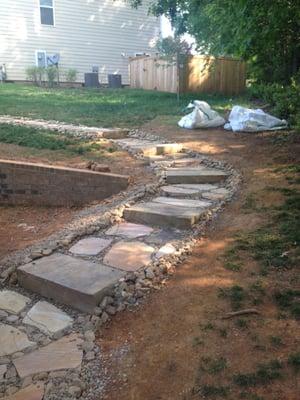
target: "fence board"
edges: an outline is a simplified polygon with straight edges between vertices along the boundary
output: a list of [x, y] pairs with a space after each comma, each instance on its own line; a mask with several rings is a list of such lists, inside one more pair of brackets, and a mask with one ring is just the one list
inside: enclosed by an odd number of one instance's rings
[[246, 75], [246, 67], [244, 62], [240, 60], [224, 57], [192, 56], [187, 58], [186, 62], [181, 66], [177, 72], [177, 67], [175, 63], [171, 65], [166, 61], [162, 60], [157, 57], [137, 57], [129, 60], [130, 83], [132, 88], [138, 88], [150, 90], [157, 90], [167, 92], [176, 93], [178, 84], [181, 92], [200, 92], [228, 94], [229, 95], [242, 93], [245, 89]]

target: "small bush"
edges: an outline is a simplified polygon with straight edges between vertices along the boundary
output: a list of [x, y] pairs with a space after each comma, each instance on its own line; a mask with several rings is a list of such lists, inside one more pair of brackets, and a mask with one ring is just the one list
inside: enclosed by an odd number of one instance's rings
[[49, 87], [53, 87], [56, 81], [57, 83], [58, 81], [59, 75], [59, 71], [57, 67], [53, 66], [50, 66], [45, 69], [48, 85]]
[[238, 374], [234, 376], [234, 382], [238, 385], [242, 387], [249, 387], [259, 385], [263, 385], [267, 384], [276, 379], [281, 378], [282, 374], [281, 375], [282, 364], [277, 360], [273, 360], [268, 363], [259, 365], [257, 370], [254, 372], [246, 374]]
[[65, 73], [65, 78], [66, 82], [71, 83], [76, 82], [78, 71], [75, 69], [69, 68], [71, 69], [68, 69]]
[[288, 359], [288, 364], [293, 368], [295, 372], [300, 372], [300, 352], [292, 354], [291, 354]]
[[36, 84], [40, 86], [44, 77], [45, 72], [45, 68], [41, 67], [33, 66], [29, 66], [31, 67], [26, 68], [26, 78]]

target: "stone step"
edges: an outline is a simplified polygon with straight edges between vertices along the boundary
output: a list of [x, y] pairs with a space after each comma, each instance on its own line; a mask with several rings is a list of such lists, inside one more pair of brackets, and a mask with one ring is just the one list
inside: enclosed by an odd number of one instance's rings
[[177, 206], [155, 202], [148, 202], [146, 203], [141, 203], [124, 210], [124, 217], [128, 222], [142, 223], [162, 227], [172, 227], [182, 229], [189, 229], [198, 221], [202, 213], [205, 212], [204, 208], [196, 208]]
[[84, 260], [67, 255], [57, 253], [47, 257], [41, 258], [18, 268], [17, 272], [20, 285], [27, 289], [58, 302], [71, 306], [81, 311], [91, 313], [95, 307], [110, 290], [113, 285], [125, 274], [121, 271], [101, 264]]
[[218, 185], [206, 184], [178, 184], [176, 185], [166, 185], [161, 187], [160, 192], [161, 190], [161, 195], [169, 197], [180, 198], [189, 198], [196, 199], [202, 196], [202, 193], [208, 193], [209, 191], [218, 189]]
[[143, 156], [148, 157], [152, 157], [159, 156], [176, 154], [180, 152], [183, 148], [182, 144], [174, 143], [159, 143], [151, 141], [132, 138], [133, 139], [127, 138], [129, 139], [122, 139], [117, 141], [117, 143], [124, 147], [127, 147], [135, 153], [139, 154], [143, 154]]
[[165, 173], [166, 179], [166, 183], [171, 184], [191, 184], [217, 183], [223, 181], [228, 176], [226, 172], [222, 171], [223, 170], [201, 167], [197, 167], [195, 168], [171, 168], [167, 169]]
[[154, 202], [167, 205], [190, 208], [205, 208], [210, 207], [212, 203], [210, 201], [206, 200], [206, 201], [202, 200], [182, 199], [175, 198], [169, 197], [158, 197], [151, 200]]

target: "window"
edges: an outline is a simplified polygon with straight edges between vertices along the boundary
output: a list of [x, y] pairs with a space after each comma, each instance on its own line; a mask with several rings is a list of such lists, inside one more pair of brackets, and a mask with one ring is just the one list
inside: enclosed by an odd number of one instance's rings
[[39, 0], [40, 2], [40, 12], [41, 24], [43, 25], [47, 25], [54, 26], [54, 0]]
[[47, 58], [46, 51], [42, 50], [37, 50], [36, 53], [36, 66], [41, 67], [46, 67], [47, 65]]

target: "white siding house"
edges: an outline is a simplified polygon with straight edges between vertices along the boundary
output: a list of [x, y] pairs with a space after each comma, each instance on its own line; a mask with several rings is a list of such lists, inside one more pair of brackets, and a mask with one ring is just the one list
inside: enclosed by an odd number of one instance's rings
[[128, 57], [134, 56], [138, 53], [155, 53], [153, 47], [155, 40], [159, 35], [160, 23], [158, 19], [148, 15], [147, 10], [147, 4], [135, 10], [128, 5], [125, 0], [0, 0], [0, 65], [5, 64], [7, 76], [7, 80], [26, 80], [25, 68], [35, 65], [43, 65], [47, 59], [59, 53], [59, 65], [62, 70], [73, 68], [78, 71], [77, 81], [83, 82], [85, 72], [91, 72], [98, 67], [100, 83], [107, 82], [107, 73], [117, 73], [122, 75], [122, 82], [128, 85]]

